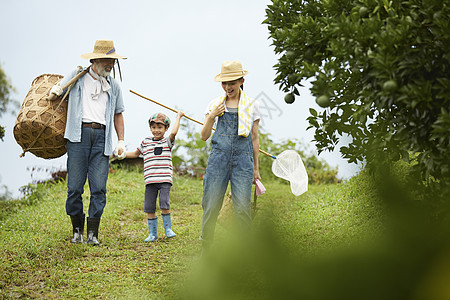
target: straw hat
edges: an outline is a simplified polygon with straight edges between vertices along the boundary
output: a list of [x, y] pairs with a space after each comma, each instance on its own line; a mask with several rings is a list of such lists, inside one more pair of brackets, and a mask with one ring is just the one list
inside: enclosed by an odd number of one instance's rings
[[107, 58], [122, 59], [126, 59], [126, 57], [121, 56], [117, 54], [116, 55], [115, 48], [112, 40], [97, 40], [95, 43], [93, 53], [89, 53], [83, 54], [82, 53], [81, 58], [90, 60], [93, 59]]
[[233, 61], [227, 61], [223, 62], [221, 69], [221, 73], [215, 76], [214, 80], [217, 82], [223, 82], [232, 81], [240, 78], [248, 74], [248, 71], [243, 70], [241, 62], [237, 60]]

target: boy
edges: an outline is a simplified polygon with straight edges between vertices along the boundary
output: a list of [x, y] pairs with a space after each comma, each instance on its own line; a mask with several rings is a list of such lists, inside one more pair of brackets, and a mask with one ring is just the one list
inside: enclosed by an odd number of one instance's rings
[[166, 237], [171, 238], [177, 236], [171, 229], [170, 205], [169, 198], [172, 182], [172, 174], [173, 170], [172, 161], [172, 150], [174, 143], [175, 137], [178, 131], [181, 119], [184, 113], [179, 111], [171, 132], [168, 138], [164, 136], [170, 125], [170, 119], [165, 115], [161, 113], [157, 113], [151, 116], [149, 120], [150, 129], [153, 137], [148, 137], [144, 139], [139, 147], [133, 152], [126, 152], [126, 158], [135, 158], [142, 154], [144, 161], [144, 177], [146, 186], [145, 193], [144, 212], [148, 213], [148, 219], [149, 235], [144, 242], [154, 242], [157, 238], [157, 228], [156, 201], [159, 190], [159, 202], [165, 231]]

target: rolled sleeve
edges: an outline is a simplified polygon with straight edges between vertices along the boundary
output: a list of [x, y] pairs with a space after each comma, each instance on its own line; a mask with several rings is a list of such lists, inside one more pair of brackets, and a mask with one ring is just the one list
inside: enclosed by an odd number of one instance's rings
[[116, 98], [116, 104], [114, 112], [115, 114], [119, 114], [125, 111], [125, 108], [123, 98], [122, 91], [119, 86], [117, 89]]

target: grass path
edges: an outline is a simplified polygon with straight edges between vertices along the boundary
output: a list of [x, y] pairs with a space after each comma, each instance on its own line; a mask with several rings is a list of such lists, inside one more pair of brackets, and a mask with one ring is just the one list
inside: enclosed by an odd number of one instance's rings
[[[142, 212], [144, 189], [141, 172], [134, 170], [115, 169], [108, 180], [108, 202], [100, 224], [99, 239], [102, 246], [76, 245], [70, 243], [71, 221], [65, 213], [66, 188], [64, 183], [36, 187], [27, 204], [5, 206], [0, 219], [0, 292], [1, 298], [128, 299], [173, 299], [184, 298], [178, 293], [184, 281], [190, 279], [192, 269], [198, 259], [201, 248], [199, 237], [201, 233], [201, 203], [202, 185], [200, 180], [184, 177], [176, 177], [171, 193], [171, 204], [173, 228], [178, 236], [172, 239], [165, 239], [160, 216], [158, 226], [159, 240], [154, 243], [143, 243], [147, 233], [146, 215]], [[268, 192], [258, 198], [258, 212], [254, 220], [255, 224], [263, 224], [267, 218], [272, 219], [275, 228], [281, 232], [281, 240], [296, 252], [313, 253], [319, 249], [333, 247], [377, 229], [381, 225], [380, 209], [372, 194], [366, 194], [363, 182], [348, 184], [311, 187], [311, 191], [299, 197], [293, 197], [288, 185], [277, 182], [265, 183]], [[218, 240], [224, 230], [223, 226], [218, 226]], [[88, 189], [83, 199], [88, 199]]]

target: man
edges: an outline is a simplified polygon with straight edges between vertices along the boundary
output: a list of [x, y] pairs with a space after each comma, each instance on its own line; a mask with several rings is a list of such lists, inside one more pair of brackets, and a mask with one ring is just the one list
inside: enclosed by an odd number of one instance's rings
[[[121, 89], [115, 79], [111, 77], [110, 73], [118, 59], [127, 59], [115, 53], [113, 41], [105, 40], [96, 40], [93, 52], [81, 55], [82, 58], [90, 60], [91, 64], [86, 74], [79, 78], [69, 91], [67, 118], [65, 134], [67, 153], [68, 191], [66, 203], [66, 213], [70, 216], [73, 229], [73, 243], [82, 243], [85, 218], [82, 197], [87, 177], [89, 183], [90, 193], [90, 199], [87, 222], [87, 244], [99, 245], [98, 230], [100, 221], [106, 202], [106, 185], [109, 168], [109, 156], [113, 154], [113, 127], [116, 132], [118, 139], [118, 144], [114, 151], [115, 155], [121, 159], [125, 157], [124, 128], [124, 121], [123, 116], [124, 106]], [[60, 83], [52, 88], [51, 92], [59, 96], [63, 91], [61, 87], [76, 75], [77, 70], [62, 79]]]

